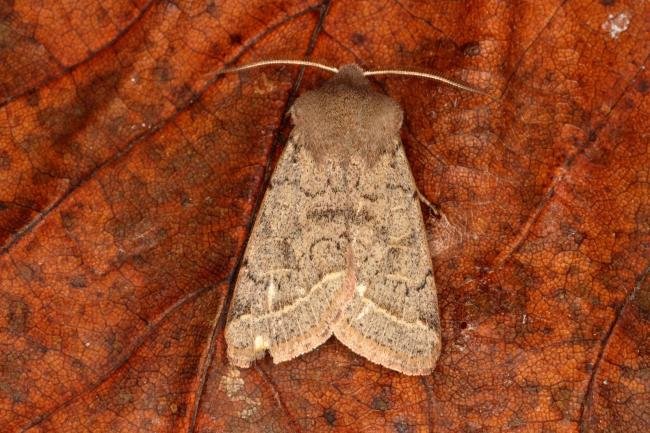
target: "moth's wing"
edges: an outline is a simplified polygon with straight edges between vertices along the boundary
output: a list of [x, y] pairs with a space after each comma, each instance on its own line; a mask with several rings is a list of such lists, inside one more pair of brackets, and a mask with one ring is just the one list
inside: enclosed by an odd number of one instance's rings
[[342, 169], [335, 167], [324, 168], [300, 145], [298, 140], [291, 138], [275, 169], [251, 234], [236, 284], [225, 332], [228, 356], [233, 365], [247, 367], [256, 359], [263, 357], [267, 349], [276, 363], [291, 359], [320, 345], [331, 335], [330, 326], [341, 307], [349, 298], [353, 287], [347, 271], [348, 242], [346, 238], [345, 213], [336, 208], [347, 190], [342, 183]]
[[336, 337], [349, 348], [373, 362], [410, 375], [424, 375], [432, 371], [439, 356], [441, 347], [439, 318], [436, 292], [429, 249], [416, 186], [401, 144], [397, 143], [394, 153], [384, 155], [369, 169], [360, 168], [358, 185], [356, 189], [358, 208], [351, 230], [350, 239], [355, 265], [355, 292], [332, 327]]

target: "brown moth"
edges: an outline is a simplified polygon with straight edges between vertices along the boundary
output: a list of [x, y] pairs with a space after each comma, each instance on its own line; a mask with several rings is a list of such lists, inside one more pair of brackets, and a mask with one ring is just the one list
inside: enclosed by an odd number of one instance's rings
[[333, 335], [351, 350], [373, 362], [408, 375], [426, 375], [433, 370], [441, 350], [440, 321], [431, 259], [417, 189], [399, 135], [403, 114], [398, 104], [387, 96], [373, 90], [362, 69], [355, 65], [344, 66], [320, 88], [301, 95], [290, 110], [294, 128], [270, 181], [253, 228], [238, 276], [225, 330], [228, 358], [235, 366], [246, 367], [269, 352], [275, 363], [287, 361], [316, 348]]

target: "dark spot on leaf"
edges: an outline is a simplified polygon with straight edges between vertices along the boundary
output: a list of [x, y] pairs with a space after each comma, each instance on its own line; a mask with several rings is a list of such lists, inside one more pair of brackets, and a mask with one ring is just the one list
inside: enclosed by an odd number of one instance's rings
[[196, 95], [190, 86], [186, 84], [182, 84], [184, 85], [177, 87], [173, 89], [172, 94], [174, 103], [176, 107], [183, 107], [185, 106], [196, 97]]
[[[3, 379], [0, 382], [0, 393], [5, 396], [9, 396], [12, 403], [17, 404], [23, 403], [27, 400], [24, 393], [14, 388], [12, 385], [14, 377], [12, 377], [10, 382]], [[8, 362], [3, 360], [0, 364], [0, 371], [4, 372], [9, 371], [10, 367], [4, 366]], [[13, 370], [11, 376], [16, 374]], [[11, 359], [7, 361], [11, 363]], [[7, 376], [5, 372], [5, 379]]]
[[10, 168], [12, 162], [11, 158], [7, 152], [3, 150], [0, 150], [0, 170], [6, 170]]
[[95, 108], [103, 106], [106, 102], [114, 97], [114, 89], [118, 86], [119, 76], [113, 70], [98, 76], [77, 89], [77, 98], [64, 105], [53, 108], [48, 108], [41, 110], [38, 114], [39, 123], [53, 135], [52, 140], [54, 143], [61, 142], [70, 141], [71, 136], [82, 128], [86, 123], [94, 112]]
[[394, 422], [394, 426], [395, 432], [400, 433], [410, 433], [413, 431], [410, 425], [406, 422], [402, 420], [401, 420]]
[[153, 70], [153, 74], [156, 79], [161, 82], [166, 82], [170, 81], [173, 75], [172, 72], [172, 68], [167, 60], [162, 60], [155, 66]]
[[467, 322], [463, 321], [464, 322], [461, 322], [459, 326], [461, 330], [462, 328], [464, 331], [468, 326]]
[[26, 331], [30, 314], [29, 306], [21, 299], [9, 300], [7, 319], [9, 332], [15, 335], [22, 334]]
[[239, 45], [241, 44], [243, 39], [241, 34], [234, 33], [236, 34], [230, 34], [230, 43], [233, 45]]
[[4, 19], [11, 13], [13, 13], [15, 0], [8, 0], [6, 1], [0, 2], [0, 17]]
[[375, 396], [372, 401], [371, 407], [375, 410], [381, 411], [385, 411], [389, 409], [389, 403], [385, 397], [386, 396]]
[[96, 16], [98, 22], [105, 25], [110, 23], [110, 17], [107, 10], [105, 8], [101, 7], [100, 7], [98, 11], [97, 9]]
[[329, 408], [324, 411], [323, 416], [328, 424], [328, 425], [333, 426], [335, 423], [336, 419], [336, 415], [334, 410], [330, 408]]
[[592, 130], [589, 132], [588, 141], [591, 142], [595, 142], [598, 136], [598, 132], [596, 130]]
[[650, 84], [646, 79], [642, 79], [637, 82], [636, 87], [636, 88], [640, 93], [645, 94], [650, 90]]
[[220, 42], [216, 42], [211, 44], [207, 51], [208, 55], [213, 56], [217, 58], [222, 58], [218, 56], [223, 56], [224, 49], [228, 47], [224, 47]]
[[[64, 138], [70, 135], [73, 129], [71, 124], [65, 122], [68, 117], [68, 122], [72, 122], [77, 126], [81, 124], [84, 113], [83, 109], [80, 105], [70, 104], [71, 105], [60, 107], [48, 107], [44, 108], [37, 113], [38, 120], [43, 129], [51, 133], [54, 142], [60, 137]], [[25, 150], [32, 149], [35, 141], [39, 140], [31, 136], [26, 138], [20, 146]]]
[[601, 4], [605, 6], [610, 6], [614, 4], [615, 4], [615, 0], [601, 0]]
[[30, 282], [37, 281], [42, 282], [43, 280], [42, 272], [39, 265], [35, 265], [22, 263], [18, 263], [17, 268], [18, 275], [25, 281], [29, 283]]
[[214, 16], [215, 15], [218, 13], [218, 8], [215, 1], [211, 1], [207, 3], [206, 7], [206, 11], [210, 14]]
[[111, 116], [109, 115], [106, 120], [106, 130], [110, 135], [115, 136], [120, 136], [126, 134], [130, 134], [131, 129], [131, 125], [128, 121], [126, 116], [118, 115]]
[[360, 33], [356, 32], [352, 34], [351, 39], [352, 43], [356, 45], [360, 45], [364, 43], [366, 40], [366, 36]]
[[107, 357], [115, 357], [119, 356], [125, 349], [122, 343], [117, 337], [113, 331], [104, 337], [104, 343], [108, 351]]
[[469, 57], [473, 57], [479, 55], [481, 51], [479, 42], [474, 41], [463, 44], [460, 48], [464, 55]]
[[67, 230], [69, 230], [73, 229], [76, 225], [74, 216], [71, 212], [63, 211], [60, 214], [61, 219], [63, 227]]
[[[30, 153], [29, 157], [40, 173], [45, 173], [49, 176], [56, 176], [70, 178], [70, 166], [74, 166], [74, 172], [82, 170], [91, 162], [85, 155], [83, 147], [76, 141], [78, 133], [88, 124], [94, 121], [99, 111], [104, 109], [109, 100], [113, 100], [120, 77], [111, 70], [91, 80], [80, 84], [75, 93], [75, 98], [53, 107], [47, 107], [37, 112], [37, 118], [42, 132], [27, 143], [20, 143], [21, 147], [27, 145]], [[73, 177], [70, 181], [74, 184], [78, 181]], [[47, 157], [48, 154], [55, 157]]]
[[31, 91], [33, 92], [28, 93], [26, 99], [28, 105], [32, 107], [36, 107], [39, 105], [39, 101], [40, 99], [39, 94], [35, 91]]
[[0, 202], [0, 211], [2, 211], [8, 209], [8, 206], [2, 202]]
[[650, 320], [650, 278], [646, 277], [641, 283], [640, 281], [640, 286], [634, 300], [638, 307], [641, 315], [645, 320]]
[[12, 388], [11, 393], [10, 391], [12, 403], [17, 404], [23, 403], [26, 401], [26, 397], [24, 393], [19, 391], [13, 390]]
[[26, 249], [26, 251], [30, 252], [35, 251], [39, 248], [40, 248], [41, 244], [38, 239], [33, 239], [27, 244]]
[[69, 281], [69, 285], [74, 288], [83, 288], [87, 287], [87, 281], [85, 276], [83, 275], [76, 275], [78, 276], [73, 276]]
[[191, 197], [189, 196], [187, 192], [183, 191], [180, 194], [180, 203], [182, 207], [189, 207], [192, 203]]
[[144, 255], [142, 254], [134, 254], [131, 258], [131, 263], [141, 268], [147, 267], [148, 263]]

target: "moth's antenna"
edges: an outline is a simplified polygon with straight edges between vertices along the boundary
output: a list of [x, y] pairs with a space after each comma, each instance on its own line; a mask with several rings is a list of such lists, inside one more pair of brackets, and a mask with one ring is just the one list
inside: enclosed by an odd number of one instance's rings
[[310, 61], [277, 59], [278, 60], [264, 60], [225, 70], [224, 73], [236, 72], [249, 69], [270, 65], [295, 65], [313, 67], [319, 68], [328, 71], [332, 73], [337, 73], [338, 69], [333, 67]]
[[[407, 70], [378, 70], [374, 71], [363, 71], [364, 76], [391, 75], [412, 76], [422, 78], [431, 79], [459, 89], [489, 96], [488, 94], [480, 90], [449, 79], [436, 74]], [[318, 68], [333, 73], [339, 73], [338, 68], [326, 65], [320, 63], [302, 60], [280, 59], [274, 59], [272, 60], [264, 60], [232, 68], [224, 70], [222, 73], [231, 73], [271, 65], [294, 65], [312, 67]]]
[[412, 76], [422, 78], [431, 79], [443, 83], [452, 87], [484, 95], [490, 95], [480, 90], [435, 74], [408, 70], [377, 70], [375, 71], [364, 71], [364, 76], [387, 75], [391, 75]]

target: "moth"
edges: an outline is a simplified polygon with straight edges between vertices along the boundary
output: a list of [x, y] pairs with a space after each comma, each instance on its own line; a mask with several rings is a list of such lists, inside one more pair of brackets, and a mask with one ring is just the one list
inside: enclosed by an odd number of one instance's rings
[[[333, 335], [352, 351], [375, 363], [408, 375], [427, 375], [433, 370], [441, 350], [440, 324], [436, 289], [418, 191], [400, 140], [403, 113], [399, 105], [389, 97], [374, 90], [365, 76], [383, 73], [397, 73], [425, 76], [468, 90], [473, 89], [437, 76], [406, 71], [383, 71], [365, 72], [356, 65], [343, 66], [339, 70], [315, 64], [336, 73], [323, 86], [300, 96], [290, 110], [294, 128], [271, 178], [253, 227], [238, 275], [228, 315], [225, 336], [229, 361], [237, 367], [248, 367], [268, 351], [276, 363], [287, 361], [316, 348]], [[291, 63], [314, 66], [311, 62], [266, 61], [242, 67], [237, 70], [268, 64]]]

